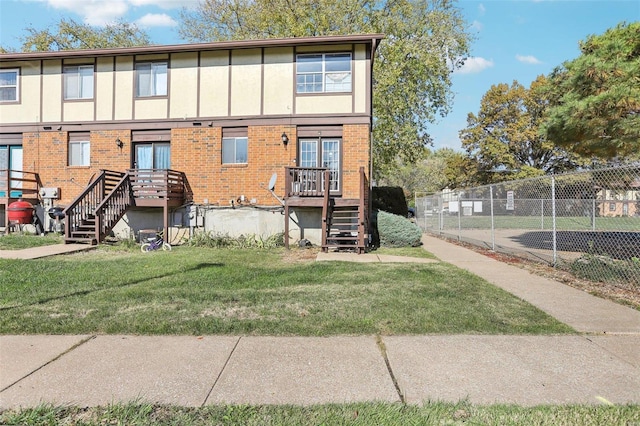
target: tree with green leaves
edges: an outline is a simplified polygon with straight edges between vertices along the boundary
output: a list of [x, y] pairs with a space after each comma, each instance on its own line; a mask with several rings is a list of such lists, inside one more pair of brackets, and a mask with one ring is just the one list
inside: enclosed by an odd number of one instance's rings
[[72, 19], [61, 19], [55, 27], [38, 30], [32, 27], [26, 28], [27, 35], [21, 39], [22, 43], [22, 51], [27, 52], [72, 50], [81, 49], [92, 49], [116, 47], [131, 47], [151, 44], [148, 35], [134, 24], [123, 21], [101, 27], [94, 27], [87, 24], [79, 23]]
[[476, 183], [483, 184], [561, 172], [576, 168], [579, 164], [579, 160], [575, 155], [558, 148], [538, 132], [546, 110], [547, 102], [542, 89], [547, 84], [545, 76], [539, 76], [528, 89], [516, 81], [510, 86], [503, 83], [491, 87], [482, 97], [479, 114], [468, 113], [467, 127], [460, 132], [460, 138], [468, 156], [473, 159], [477, 166]]
[[640, 21], [628, 24], [622, 23], [600, 35], [589, 36], [586, 41], [580, 43], [581, 55], [572, 61], [568, 61], [551, 73], [547, 89], [551, 105], [548, 111], [548, 115], [541, 130], [548, 140], [582, 155], [607, 160], [617, 158], [640, 158]]
[[181, 37], [193, 42], [284, 37], [294, 37], [365, 33], [384, 33], [386, 37], [379, 47], [374, 63], [374, 100], [373, 154], [377, 173], [388, 169], [397, 159], [408, 164], [422, 157], [425, 148], [431, 141], [428, 131], [429, 124], [448, 113], [452, 101], [451, 76], [453, 70], [462, 65], [469, 49], [470, 36], [461, 13], [452, 0], [263, 0], [203, 0], [195, 10], [182, 10], [180, 30]]
[[426, 152], [421, 159], [413, 163], [407, 163], [398, 158], [386, 174], [379, 182], [383, 186], [397, 186], [403, 188], [407, 197], [410, 198], [417, 192], [425, 192], [430, 193], [439, 191], [448, 186], [449, 183], [447, 175], [442, 171], [447, 169], [447, 164], [455, 158], [457, 153], [453, 150], [449, 148], [442, 148], [434, 151], [424, 148]]

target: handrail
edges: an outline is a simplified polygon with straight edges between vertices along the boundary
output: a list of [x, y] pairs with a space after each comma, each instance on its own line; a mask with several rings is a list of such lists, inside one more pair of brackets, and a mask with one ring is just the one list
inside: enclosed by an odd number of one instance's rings
[[363, 253], [367, 245], [367, 240], [366, 238], [369, 226], [369, 199], [370, 193], [368, 180], [363, 167], [360, 167], [359, 174], [360, 172], [360, 191], [358, 215], [358, 251]]
[[[65, 237], [69, 239], [71, 238], [72, 231], [77, 229], [88, 219], [95, 214], [95, 210], [104, 199], [107, 191], [106, 182], [121, 178], [126, 174], [118, 172], [106, 170], [101, 170], [100, 175], [88, 185], [82, 193], [78, 195], [64, 211], [65, 215]], [[98, 233], [95, 234], [96, 241], [100, 238]]]
[[118, 183], [96, 208], [94, 214], [96, 219], [95, 226], [95, 232], [98, 242], [102, 241], [107, 234], [122, 217], [127, 210], [133, 203], [133, 198], [131, 184], [129, 175], [124, 174]]
[[324, 189], [322, 217], [322, 226], [321, 230], [322, 240], [321, 245], [323, 249], [322, 250], [326, 252], [327, 251], [326, 247], [328, 242], [328, 228], [330, 220], [328, 216], [331, 210], [330, 207], [331, 200], [330, 193], [330, 171], [327, 169], [325, 169], [324, 174]]

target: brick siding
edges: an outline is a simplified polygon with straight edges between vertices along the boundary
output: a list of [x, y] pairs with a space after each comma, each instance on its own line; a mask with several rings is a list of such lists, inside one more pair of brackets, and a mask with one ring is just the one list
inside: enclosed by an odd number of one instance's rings
[[[248, 164], [222, 164], [222, 129], [218, 127], [194, 128], [179, 128], [171, 130], [171, 169], [185, 172], [194, 196], [194, 202], [226, 206], [244, 194], [247, 205], [254, 198], [258, 205], [278, 205], [268, 190], [268, 184], [273, 173], [277, 173], [276, 195], [284, 195], [285, 167], [296, 165], [296, 130], [294, 126], [273, 125], [269, 126], [249, 126], [248, 131]], [[124, 171], [131, 167], [133, 152], [130, 130], [91, 131], [90, 138], [90, 167], [68, 166], [68, 133], [63, 131], [24, 133], [23, 138], [23, 170], [39, 173], [43, 186], [61, 187], [61, 205], [69, 204], [101, 169]], [[343, 189], [342, 194], [344, 198], [359, 198], [359, 168], [363, 166], [368, 173], [370, 160], [369, 125], [344, 125], [343, 130]], [[286, 147], [282, 142], [281, 134], [287, 132], [290, 142]], [[119, 138], [124, 144], [120, 149], [115, 142]]]

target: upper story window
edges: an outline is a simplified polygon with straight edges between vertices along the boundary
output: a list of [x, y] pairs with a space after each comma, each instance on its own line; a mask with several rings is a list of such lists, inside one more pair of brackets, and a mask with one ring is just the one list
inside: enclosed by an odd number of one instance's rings
[[352, 80], [351, 53], [328, 53], [324, 54], [299, 54], [296, 58], [296, 88], [297, 93], [324, 93], [351, 92], [352, 88]]
[[79, 66], [64, 66], [64, 99], [68, 100], [79, 99], [92, 99], [94, 95], [94, 65], [83, 65]]
[[167, 96], [167, 75], [168, 67], [167, 62], [148, 62], [136, 64], [136, 69], [137, 97]]
[[15, 102], [19, 101], [19, 69], [2, 69], [0, 72], [0, 102]]

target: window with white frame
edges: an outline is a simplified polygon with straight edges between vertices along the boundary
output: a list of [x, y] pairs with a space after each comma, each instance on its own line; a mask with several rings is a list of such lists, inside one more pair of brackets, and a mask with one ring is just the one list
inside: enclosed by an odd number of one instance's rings
[[322, 54], [300, 54], [296, 56], [296, 89], [297, 93], [328, 93], [351, 92], [352, 88], [352, 72], [351, 53], [326, 53]]
[[167, 81], [168, 67], [167, 62], [148, 62], [136, 64], [136, 75], [137, 97], [167, 96]]
[[92, 99], [94, 96], [94, 65], [80, 65], [78, 66], [65, 66], [63, 71], [64, 77], [64, 100], [83, 99]]
[[244, 164], [248, 163], [248, 139], [245, 135], [241, 137], [223, 137], [222, 142], [222, 164]]
[[68, 162], [70, 166], [90, 166], [90, 148], [89, 133], [82, 132], [76, 134], [70, 133], [69, 136], [68, 152], [69, 156]]
[[329, 138], [301, 138], [299, 141], [299, 166], [303, 168], [314, 168], [319, 166], [328, 169], [330, 173], [330, 191], [339, 191], [341, 186], [341, 150], [341, 138], [333, 137]]
[[15, 102], [19, 101], [19, 79], [20, 69], [0, 69], [0, 102]]

